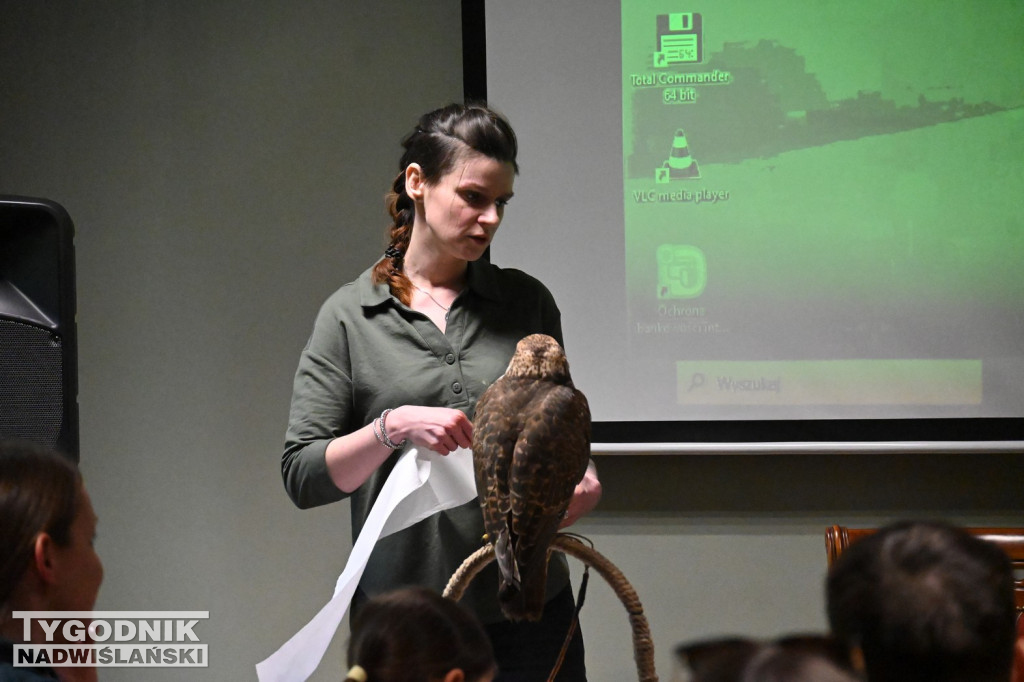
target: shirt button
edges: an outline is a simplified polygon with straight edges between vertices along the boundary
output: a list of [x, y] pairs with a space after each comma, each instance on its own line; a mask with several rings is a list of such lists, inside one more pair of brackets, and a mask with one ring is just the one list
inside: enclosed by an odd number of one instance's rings
[[448, 353], [445, 357], [445, 359], [446, 363], [450, 365], [454, 363], [456, 359], [455, 355], [452, 353]]
[[458, 394], [462, 392], [463, 388], [460, 382], [454, 382], [452, 385], [452, 389], [454, 393]]

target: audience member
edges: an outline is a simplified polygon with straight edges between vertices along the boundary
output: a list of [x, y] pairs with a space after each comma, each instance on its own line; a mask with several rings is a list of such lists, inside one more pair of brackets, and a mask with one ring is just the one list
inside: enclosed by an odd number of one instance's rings
[[826, 636], [806, 635], [785, 637], [772, 641], [760, 641], [741, 637], [706, 640], [680, 645], [675, 651], [679, 672], [676, 676], [677, 682], [858, 682], [849, 666], [846, 649], [838, 642]]
[[59, 643], [62, 629], [55, 630], [57, 639], [48, 642], [37, 620], [30, 621], [30, 635], [26, 640], [23, 620], [13, 618], [13, 611], [88, 611], [93, 609], [103, 574], [102, 565], [92, 546], [97, 520], [77, 467], [72, 461], [55, 452], [27, 442], [0, 441], [0, 681], [63, 680], [96, 680], [96, 668], [66, 667], [14, 667], [14, 643]]
[[1015, 612], [1012, 565], [1002, 549], [959, 528], [940, 522], [906, 522], [889, 525], [849, 546], [838, 559], [827, 578], [827, 613], [834, 635], [848, 646], [869, 682], [1010, 682], [1015, 648]]
[[479, 620], [467, 609], [427, 588], [415, 586], [397, 589], [370, 599], [358, 612], [353, 623], [348, 650], [348, 682], [491, 682], [497, 671], [491, 643]]

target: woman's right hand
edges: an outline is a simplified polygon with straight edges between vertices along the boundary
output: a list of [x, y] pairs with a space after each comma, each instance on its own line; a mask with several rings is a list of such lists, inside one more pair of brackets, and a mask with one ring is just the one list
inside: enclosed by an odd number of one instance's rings
[[388, 412], [385, 425], [389, 439], [396, 443], [406, 440], [442, 455], [446, 455], [460, 447], [469, 449], [472, 445], [473, 424], [466, 414], [459, 410], [451, 408], [403, 405]]

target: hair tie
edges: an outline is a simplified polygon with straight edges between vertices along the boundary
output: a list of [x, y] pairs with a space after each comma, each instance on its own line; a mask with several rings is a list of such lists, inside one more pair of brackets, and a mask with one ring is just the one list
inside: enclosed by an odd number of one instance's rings
[[346, 679], [356, 682], [367, 682], [368, 676], [364, 668], [358, 665], [356, 665], [351, 667], [347, 674]]
[[393, 259], [399, 259], [404, 256], [404, 252], [401, 250], [393, 246], [390, 246], [385, 250], [384, 255], [385, 257]]

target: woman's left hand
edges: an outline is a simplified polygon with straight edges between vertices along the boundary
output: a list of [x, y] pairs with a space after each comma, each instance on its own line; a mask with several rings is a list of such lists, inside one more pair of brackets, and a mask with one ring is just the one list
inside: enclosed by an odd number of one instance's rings
[[594, 509], [597, 505], [602, 495], [602, 487], [597, 475], [596, 466], [591, 459], [581, 482], [577, 485], [567, 510], [566, 516], [558, 528], [565, 528], [571, 525]]

